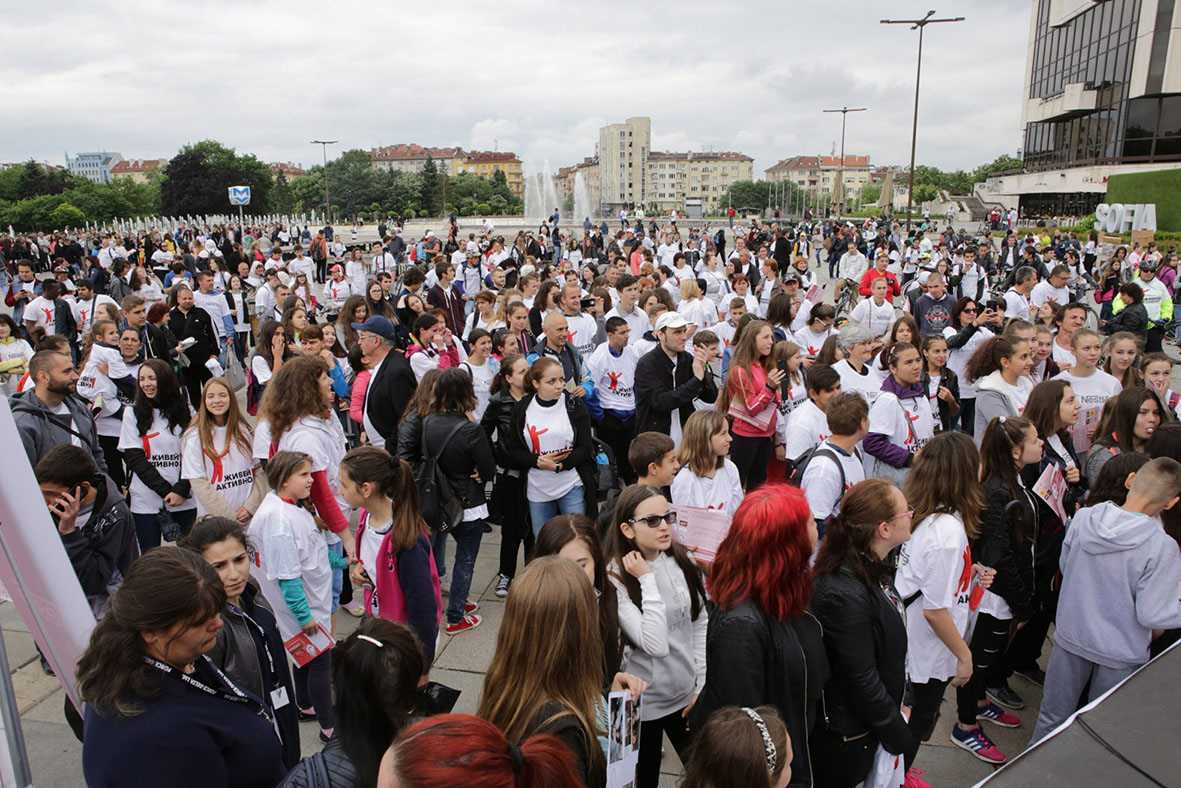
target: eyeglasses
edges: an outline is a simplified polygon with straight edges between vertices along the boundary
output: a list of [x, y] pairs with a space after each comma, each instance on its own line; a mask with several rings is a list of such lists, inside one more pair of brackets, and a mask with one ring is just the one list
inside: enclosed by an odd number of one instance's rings
[[676, 512], [671, 510], [663, 515], [652, 515], [640, 518], [632, 518], [627, 522], [634, 524], [644, 523], [649, 528], [658, 528], [662, 523], [670, 525], [676, 524]]
[[960, 312], [965, 313], [970, 313], [974, 314], [978, 312], [977, 308], [973, 307], [966, 307]]
[[905, 517], [908, 519], [912, 519], [914, 514], [914, 509], [909, 509], [898, 513], [889, 519], [892, 521], [901, 517]]

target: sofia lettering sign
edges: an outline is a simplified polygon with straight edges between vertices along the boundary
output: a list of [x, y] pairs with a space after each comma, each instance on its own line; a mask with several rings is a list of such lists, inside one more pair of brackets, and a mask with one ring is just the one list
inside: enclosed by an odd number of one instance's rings
[[1120, 233], [1132, 230], [1146, 230], [1155, 231], [1157, 227], [1156, 211], [1155, 204], [1110, 204], [1101, 203], [1095, 208], [1096, 228], [1109, 233]]

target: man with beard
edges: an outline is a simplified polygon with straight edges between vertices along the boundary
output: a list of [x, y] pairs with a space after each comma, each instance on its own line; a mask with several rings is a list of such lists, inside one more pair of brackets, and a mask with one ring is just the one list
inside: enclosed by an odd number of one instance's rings
[[98, 441], [94, 420], [87, 406], [76, 394], [78, 372], [69, 354], [53, 350], [46, 350], [35, 353], [29, 363], [29, 375], [34, 384], [34, 389], [12, 399], [12, 414], [31, 465], [36, 466], [39, 460], [53, 447], [66, 444], [84, 447], [91, 453], [100, 470], [106, 474], [107, 468], [102, 450]]

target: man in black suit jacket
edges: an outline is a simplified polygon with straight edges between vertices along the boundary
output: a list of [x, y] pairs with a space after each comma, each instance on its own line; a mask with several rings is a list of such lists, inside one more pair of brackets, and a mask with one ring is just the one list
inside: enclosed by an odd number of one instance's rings
[[416, 379], [405, 356], [393, 347], [397, 337], [393, 323], [385, 316], [375, 315], [360, 323], [353, 323], [352, 327], [358, 331], [358, 343], [362, 351], [362, 357], [371, 374], [363, 406], [363, 425], [371, 445], [384, 448], [388, 440], [396, 439], [398, 424], [404, 411], [416, 388]]

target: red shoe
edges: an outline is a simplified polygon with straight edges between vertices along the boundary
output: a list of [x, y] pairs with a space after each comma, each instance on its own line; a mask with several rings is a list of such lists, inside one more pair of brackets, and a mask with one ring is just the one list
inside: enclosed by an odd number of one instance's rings
[[907, 771], [904, 783], [903, 788], [932, 788], [931, 784], [920, 778], [926, 771], [913, 767]]
[[479, 608], [479, 604], [475, 602], [466, 602], [464, 608], [464, 612], [465, 616], [470, 615], [476, 612]]
[[446, 635], [455, 635], [477, 628], [482, 622], [482, 617], [475, 615], [465, 615], [460, 622], [446, 624]]

